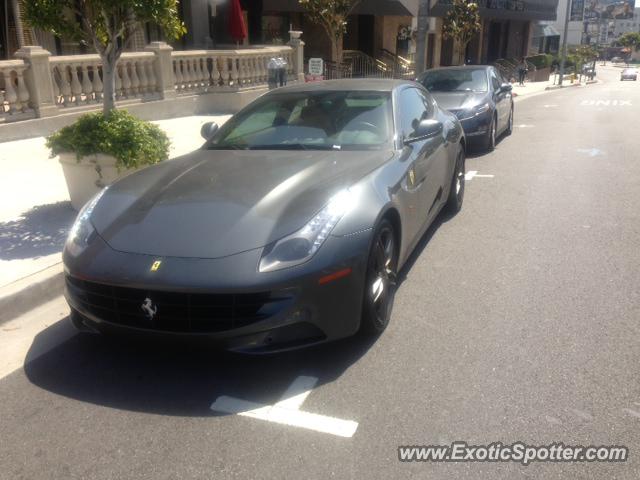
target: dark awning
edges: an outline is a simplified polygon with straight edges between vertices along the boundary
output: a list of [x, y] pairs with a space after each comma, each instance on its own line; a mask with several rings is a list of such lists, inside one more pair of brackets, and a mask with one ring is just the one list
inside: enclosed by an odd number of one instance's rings
[[[353, 14], [371, 15], [384, 16], [382, 15], [401, 16], [416, 16], [418, 9], [418, 0], [363, 0], [353, 9]], [[299, 4], [298, 0], [263, 0], [263, 11], [284, 12], [304, 12], [304, 8]]]
[[535, 24], [533, 28], [533, 32], [532, 34], [533, 38], [550, 37], [559, 37], [560, 33], [551, 25], [547, 24]]

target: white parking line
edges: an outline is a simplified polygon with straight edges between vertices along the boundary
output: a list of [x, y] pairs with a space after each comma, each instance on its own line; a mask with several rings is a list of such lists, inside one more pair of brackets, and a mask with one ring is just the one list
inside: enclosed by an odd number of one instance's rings
[[281, 397], [284, 399], [276, 403], [275, 407], [299, 410], [309, 394], [317, 382], [317, 378], [306, 376], [298, 376]]
[[299, 376], [292, 383], [278, 402], [274, 406], [261, 404], [227, 396], [220, 396], [210, 407], [213, 411], [240, 415], [280, 424], [298, 427], [348, 438], [353, 436], [358, 426], [357, 422], [311, 413], [299, 410], [317, 382], [318, 378], [306, 376]]
[[580, 106], [632, 106], [632, 102], [629, 100], [583, 100], [580, 102]]
[[494, 175], [490, 174], [478, 174], [478, 172], [474, 170], [469, 170], [471, 171], [467, 171], [465, 175], [465, 179], [466, 181], [470, 181], [474, 178], [478, 177], [479, 178], [494, 178]]
[[592, 149], [577, 149], [578, 152], [586, 154], [590, 157], [592, 157], [599, 156], [604, 154], [604, 152], [599, 149], [595, 148], [590, 148]]

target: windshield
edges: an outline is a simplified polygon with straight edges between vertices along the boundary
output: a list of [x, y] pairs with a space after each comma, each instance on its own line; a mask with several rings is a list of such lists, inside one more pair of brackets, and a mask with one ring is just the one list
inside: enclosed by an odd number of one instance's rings
[[486, 92], [488, 88], [486, 69], [444, 69], [442, 70], [433, 70], [426, 73], [422, 80], [422, 84], [431, 92], [450, 92], [461, 91]]
[[364, 150], [379, 149], [389, 144], [391, 136], [391, 102], [389, 92], [347, 91], [322, 91], [273, 94], [267, 96], [228, 121], [215, 136], [208, 148], [215, 149], [298, 149]]

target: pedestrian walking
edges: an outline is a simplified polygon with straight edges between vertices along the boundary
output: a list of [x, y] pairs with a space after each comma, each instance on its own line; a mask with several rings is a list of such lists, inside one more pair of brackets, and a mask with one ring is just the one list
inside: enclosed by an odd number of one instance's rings
[[524, 86], [524, 81], [528, 70], [526, 61], [524, 57], [522, 57], [521, 61], [518, 66], [517, 68], [518, 72], [518, 78], [519, 84], [520, 86]]

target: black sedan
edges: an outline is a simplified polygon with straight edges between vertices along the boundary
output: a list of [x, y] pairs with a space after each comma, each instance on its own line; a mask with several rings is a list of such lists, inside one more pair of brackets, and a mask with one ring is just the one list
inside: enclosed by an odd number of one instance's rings
[[492, 151], [495, 147], [498, 136], [503, 133], [508, 135], [512, 133], [514, 116], [514, 107], [511, 84], [505, 81], [498, 70], [492, 66], [459, 66], [433, 69], [424, 72], [418, 79], [430, 92], [441, 107], [450, 111], [458, 117], [462, 124], [466, 137], [470, 143], [485, 150]]
[[443, 207], [454, 213], [460, 210], [464, 195], [465, 139], [457, 117], [439, 108], [429, 93], [417, 83], [388, 80], [340, 80], [279, 88], [257, 99], [220, 127], [207, 123], [202, 130], [207, 142], [196, 152], [135, 172], [103, 190], [81, 210], [64, 249], [66, 292], [74, 323], [80, 330], [202, 337], [230, 350], [257, 353], [285, 350], [349, 336], [359, 331], [379, 335], [389, 322], [396, 275], [422, 235]]

